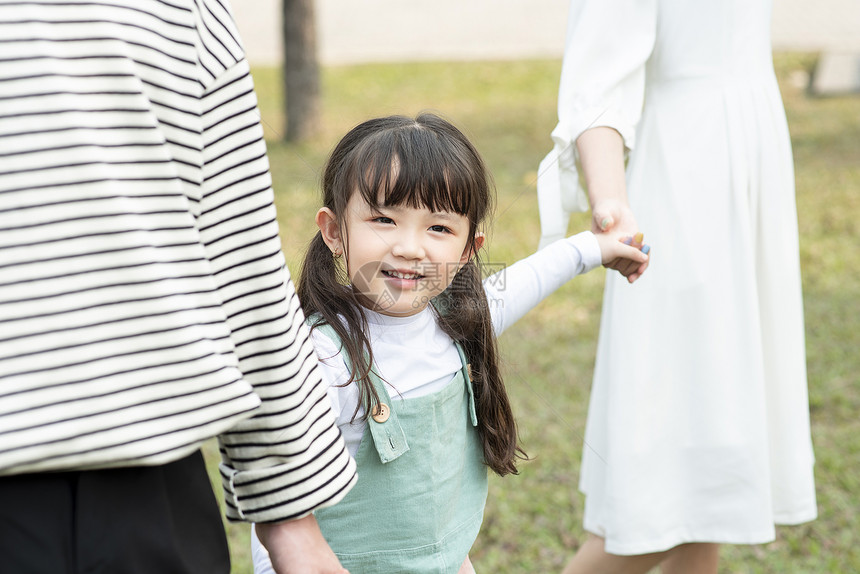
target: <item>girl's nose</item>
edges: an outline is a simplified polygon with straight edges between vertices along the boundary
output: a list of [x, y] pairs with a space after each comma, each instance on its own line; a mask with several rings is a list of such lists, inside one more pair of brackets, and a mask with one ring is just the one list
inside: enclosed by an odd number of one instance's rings
[[392, 247], [392, 255], [408, 259], [423, 259], [426, 255], [420, 239], [412, 234], [403, 234], [398, 237], [396, 242]]

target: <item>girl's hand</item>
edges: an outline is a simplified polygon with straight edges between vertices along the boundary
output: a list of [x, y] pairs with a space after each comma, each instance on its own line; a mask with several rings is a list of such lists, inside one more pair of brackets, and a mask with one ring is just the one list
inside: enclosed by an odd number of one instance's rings
[[255, 527], [259, 540], [269, 553], [273, 568], [279, 574], [350, 574], [342, 566], [322, 535], [313, 513], [301, 518], [278, 523], [267, 524], [257, 523]]
[[634, 243], [629, 236], [623, 236], [613, 232], [595, 233], [601, 252], [601, 259], [605, 267], [619, 271], [631, 283], [635, 282], [644, 272], [649, 264], [649, 256], [641, 250], [642, 242]]
[[468, 555], [465, 560], [459, 569], [457, 574], [475, 574], [475, 570], [473, 566], [470, 561]]

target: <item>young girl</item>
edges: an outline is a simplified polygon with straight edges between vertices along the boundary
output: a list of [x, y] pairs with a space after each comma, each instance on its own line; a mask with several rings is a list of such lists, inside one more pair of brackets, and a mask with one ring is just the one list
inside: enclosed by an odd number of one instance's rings
[[[316, 218], [319, 229], [308, 250], [298, 285], [299, 298], [312, 326], [312, 336], [330, 385], [329, 397], [351, 454], [357, 459], [359, 477], [357, 485], [338, 505], [315, 512], [320, 528], [345, 568], [352, 573], [473, 573], [468, 554], [480, 528], [487, 491], [487, 466], [499, 475], [517, 474], [517, 459], [526, 457], [518, 442], [515, 422], [499, 369], [496, 336], [567, 280], [600, 264], [621, 258], [634, 261], [639, 274], [647, 264], [647, 255], [614, 237], [586, 232], [559, 241], [482, 281], [478, 256], [485, 239], [480, 227], [490, 215], [493, 194], [488, 173], [477, 151], [460, 131], [438, 116], [426, 114], [413, 119], [399, 116], [369, 120], [350, 131], [333, 151], [323, 175], [323, 205]], [[272, 572], [264, 548], [254, 541], [255, 573]]]

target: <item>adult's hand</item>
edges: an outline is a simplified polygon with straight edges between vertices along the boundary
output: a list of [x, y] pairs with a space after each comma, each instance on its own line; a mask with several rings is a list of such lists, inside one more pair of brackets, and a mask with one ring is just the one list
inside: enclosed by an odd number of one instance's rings
[[[596, 201], [592, 208], [592, 231], [596, 234], [604, 233], [609, 234], [618, 239], [626, 237], [632, 237], [639, 232], [635, 218], [625, 199], [608, 198]], [[618, 271], [631, 283], [635, 282], [645, 271], [649, 265], [649, 261], [641, 262], [627, 258], [617, 258], [603, 264], [606, 268]]]
[[611, 198], [597, 200], [592, 207], [592, 230], [594, 233], [613, 232], [632, 236], [639, 231], [634, 214], [627, 203], [626, 199], [619, 199]]
[[314, 516], [311, 514], [298, 519], [269, 524], [259, 523], [255, 524], [257, 536], [268, 552], [274, 569], [277, 574], [350, 574], [340, 564], [337, 558], [322, 535]]

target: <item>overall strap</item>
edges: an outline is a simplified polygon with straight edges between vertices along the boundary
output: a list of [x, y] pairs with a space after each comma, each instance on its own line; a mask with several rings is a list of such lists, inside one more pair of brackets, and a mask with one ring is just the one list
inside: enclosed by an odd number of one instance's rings
[[[476, 428], [478, 424], [471, 371], [470, 364], [460, 343], [455, 340], [454, 342], [460, 358], [462, 366], [462, 370], [469, 397], [469, 409], [472, 426]], [[440, 304], [438, 298], [433, 298], [431, 303], [440, 315], [444, 315], [446, 311], [444, 306]]]
[[472, 383], [471, 368], [467, 360], [465, 353], [460, 343], [455, 341], [455, 345], [461, 360], [463, 374], [469, 397], [469, 409], [472, 426], [477, 427], [478, 423], [474, 394], [473, 381]]
[[[405, 435], [395, 412], [391, 407], [392, 402], [385, 385], [378, 375], [371, 369], [368, 376], [379, 397], [379, 403], [373, 406], [372, 413], [366, 420], [367, 428], [371, 433], [375, 447], [382, 463], [386, 463], [394, 460], [409, 450]], [[352, 364], [339, 336], [330, 324], [325, 324], [315, 327], [340, 347], [342, 357], [348, 369], [352, 370]], [[308, 323], [313, 325], [312, 318], [308, 318]]]

